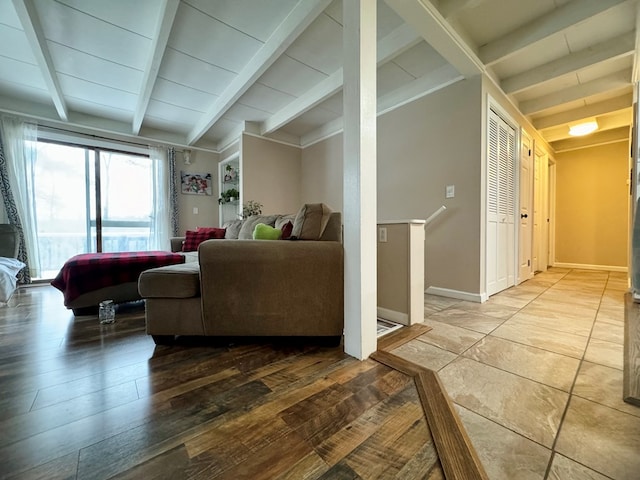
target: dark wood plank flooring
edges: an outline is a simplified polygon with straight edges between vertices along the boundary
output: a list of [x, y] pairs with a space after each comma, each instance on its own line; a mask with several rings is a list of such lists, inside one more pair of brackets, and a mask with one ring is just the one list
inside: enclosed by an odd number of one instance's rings
[[341, 349], [294, 342], [216, 343], [210, 339], [182, 339], [172, 346], [156, 347], [145, 333], [142, 305], [119, 310], [115, 325], [100, 326], [96, 317], [75, 317], [62, 306], [62, 295], [50, 287], [22, 288], [5, 308], [0, 306], [0, 478], [49, 479], [122, 478], [143, 479], [442, 479], [443, 472], [413, 378], [374, 360], [360, 362], [345, 355]]

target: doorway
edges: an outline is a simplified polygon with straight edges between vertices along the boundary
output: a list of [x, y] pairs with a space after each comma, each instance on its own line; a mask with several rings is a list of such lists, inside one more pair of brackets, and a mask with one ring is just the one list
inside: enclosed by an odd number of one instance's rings
[[49, 279], [54, 277], [67, 259], [80, 253], [149, 250], [150, 243], [153, 189], [151, 160], [148, 156], [104, 150], [98, 148], [38, 141], [36, 165], [34, 171], [34, 192], [33, 199], [38, 235], [38, 246], [41, 269], [40, 279]]
[[503, 290], [515, 284], [515, 267], [516, 263], [515, 240], [515, 221], [516, 167], [517, 161], [516, 138], [516, 129], [490, 108], [488, 122], [487, 183], [487, 248], [486, 253], [487, 295], [491, 295]]
[[518, 283], [525, 281], [533, 276], [532, 253], [532, 225], [535, 221], [535, 215], [531, 208], [533, 193], [534, 177], [532, 155], [533, 147], [531, 137], [523, 130], [521, 134], [520, 174], [519, 179], [519, 199], [520, 203], [519, 214], [519, 266]]

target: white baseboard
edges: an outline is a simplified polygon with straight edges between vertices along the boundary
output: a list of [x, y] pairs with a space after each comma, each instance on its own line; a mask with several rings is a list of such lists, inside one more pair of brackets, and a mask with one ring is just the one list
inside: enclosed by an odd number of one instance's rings
[[409, 318], [408, 314], [380, 307], [377, 307], [377, 314], [380, 318], [392, 321], [392, 322], [399, 323], [403, 325], [409, 325]]
[[425, 293], [468, 301], [478, 303], [482, 303], [486, 302], [488, 298], [486, 293], [477, 294], [455, 290], [431, 286], [426, 289]]
[[621, 266], [614, 266], [582, 264], [571, 263], [567, 263], [555, 262], [553, 266], [555, 267], [568, 268], [590, 270], [606, 271], [623, 272], [627, 272], [629, 268]]

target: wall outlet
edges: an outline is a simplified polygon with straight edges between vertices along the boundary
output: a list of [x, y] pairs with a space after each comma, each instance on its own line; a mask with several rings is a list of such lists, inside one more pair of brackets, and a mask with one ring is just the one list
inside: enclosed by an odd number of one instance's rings
[[386, 243], [387, 241], [387, 228], [385, 227], [380, 227], [378, 230], [378, 239], [380, 243]]
[[446, 188], [446, 198], [454, 198], [455, 196], [455, 186], [453, 185], [447, 185]]
[[200, 212], [199, 211], [198, 207], [193, 207], [193, 214], [196, 215]]

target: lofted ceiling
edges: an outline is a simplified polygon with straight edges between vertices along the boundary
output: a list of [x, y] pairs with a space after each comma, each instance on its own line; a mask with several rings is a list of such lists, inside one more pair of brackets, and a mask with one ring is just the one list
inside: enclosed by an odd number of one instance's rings
[[[221, 151], [244, 130], [304, 146], [342, 128], [342, 1], [336, 0], [0, 0], [0, 111], [31, 117], [44, 124], [63, 125]], [[465, 78], [486, 73], [557, 152], [583, 144], [628, 138], [632, 115], [633, 82], [637, 79], [638, 0], [379, 0], [377, 34], [378, 82], [378, 111], [384, 111]], [[595, 117], [600, 127], [597, 132], [577, 140], [568, 136], [568, 125]]]

